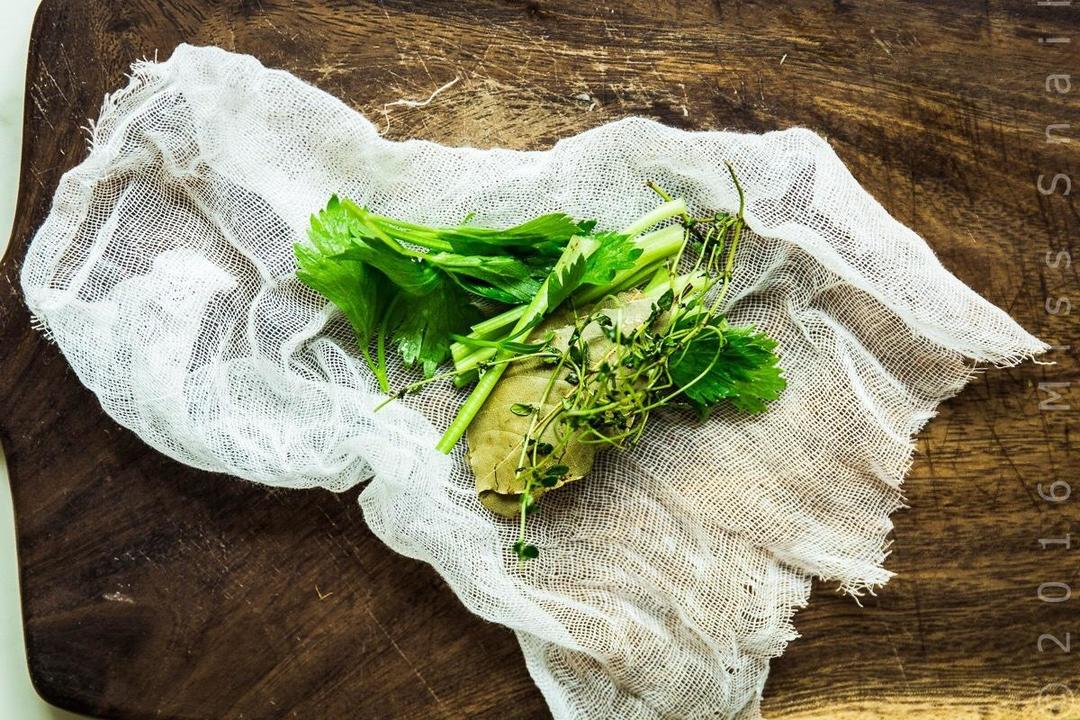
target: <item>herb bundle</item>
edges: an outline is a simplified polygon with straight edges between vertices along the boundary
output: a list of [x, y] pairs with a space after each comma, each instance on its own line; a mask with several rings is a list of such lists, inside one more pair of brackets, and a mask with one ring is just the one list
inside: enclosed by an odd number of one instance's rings
[[[772, 339], [750, 327], [732, 327], [721, 313], [744, 228], [742, 187], [730, 172], [740, 199], [738, 210], [691, 217], [685, 202], [650, 184], [663, 203], [619, 232], [599, 232], [594, 221], [579, 222], [556, 212], [510, 228], [428, 227], [381, 216], [337, 196], [311, 221], [310, 244], [296, 246], [299, 278], [339, 307], [350, 320], [365, 360], [387, 393], [386, 355], [388, 342], [396, 345], [406, 366], [421, 365], [423, 377], [390, 395], [392, 400], [440, 379], [475, 385], [437, 446], [447, 453], [468, 430], [469, 455], [481, 501], [496, 513], [519, 518], [519, 536], [513, 550], [522, 561], [540, 553], [525, 537], [526, 518], [542, 494], [588, 474], [599, 448], [627, 449], [637, 441], [655, 411], [674, 406], [692, 407], [702, 419], [721, 401], [749, 413], [761, 412], [785, 387]], [[504, 310], [483, 319], [478, 303], [507, 305]], [[453, 360], [451, 369], [437, 372], [444, 361]]]

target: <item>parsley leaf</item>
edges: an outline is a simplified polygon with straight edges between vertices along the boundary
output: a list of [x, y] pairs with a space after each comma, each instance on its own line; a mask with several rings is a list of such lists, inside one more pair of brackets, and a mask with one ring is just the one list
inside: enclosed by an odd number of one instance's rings
[[584, 275], [581, 280], [581, 284], [605, 285], [611, 282], [619, 271], [632, 269], [643, 252], [642, 248], [638, 247], [631, 236], [613, 232], [604, 232], [593, 235], [593, 239], [599, 242], [599, 247], [588, 256]]
[[[479, 319], [479, 313], [463, 290], [450, 275], [424, 259], [423, 254], [403, 248], [375, 228], [362, 208], [333, 196], [324, 210], [312, 216], [308, 236], [309, 244], [297, 244], [294, 249], [298, 264], [297, 276], [305, 284], [321, 294], [341, 309], [352, 325], [365, 360], [384, 386], [386, 375], [385, 359], [381, 351], [384, 334], [388, 332], [398, 347], [405, 365], [421, 364], [426, 378], [433, 375], [438, 365], [448, 357], [453, 334], [463, 331]], [[379, 334], [380, 355], [377, 365], [371, 358], [366, 347], [377, 330]]]
[[580, 285], [585, 275], [587, 267], [587, 257], [579, 252], [574, 252], [568, 245], [565, 263], [557, 263], [547, 280], [547, 293], [546, 306], [547, 310], [553, 310], [574, 292]]
[[309, 232], [310, 245], [296, 244], [293, 249], [299, 265], [297, 276], [305, 284], [335, 304], [346, 316], [353, 328], [360, 346], [366, 346], [373, 334], [382, 310], [382, 278], [364, 263], [341, 257], [341, 253], [350, 247], [351, 241], [349, 218], [336, 195], [331, 197], [326, 209], [311, 217]]
[[723, 319], [714, 318], [681, 352], [672, 356], [668, 369], [672, 381], [683, 389], [683, 394], [699, 412], [703, 413], [722, 400], [727, 400], [740, 410], [753, 413], [764, 412], [767, 402], [775, 400], [787, 385], [777, 364], [779, 360], [775, 353], [776, 341], [751, 327], [731, 327]]
[[449, 349], [455, 335], [480, 319], [480, 313], [469, 301], [464, 291], [448, 279], [444, 279], [437, 289], [425, 295], [416, 297], [401, 295], [395, 304], [392, 320], [395, 326], [393, 334], [405, 365], [409, 367], [419, 363], [422, 367], [425, 378], [433, 376], [439, 366], [449, 355]]
[[440, 280], [436, 271], [418, 261], [414, 254], [403, 254], [377, 235], [367, 234], [363, 217], [356, 214], [355, 205], [347, 201], [340, 201], [336, 195], [331, 197], [326, 208], [312, 217], [308, 235], [312, 245], [323, 255], [330, 258], [365, 263], [377, 269], [389, 278], [396, 286], [412, 295], [422, 295], [431, 291]]
[[[448, 244], [455, 253], [466, 255], [491, 255], [512, 254], [518, 256], [540, 256], [554, 259], [558, 257], [572, 236], [589, 234], [596, 223], [591, 221], [579, 223], [563, 213], [550, 213], [509, 228], [498, 229], [467, 225], [447, 228], [423, 228], [430, 238]], [[387, 232], [399, 240], [411, 243], [410, 232], [395, 233], [396, 229], [402, 226], [398, 224], [387, 226]]]
[[462, 288], [473, 294], [507, 304], [527, 303], [537, 294], [548, 272], [547, 268], [533, 266], [517, 258], [506, 256], [473, 256], [438, 252], [425, 255], [424, 260], [449, 273]]
[[366, 346], [374, 332], [379, 309], [379, 280], [369, 267], [359, 262], [328, 257], [310, 247], [298, 244], [293, 248], [299, 265], [297, 276], [303, 283], [323, 296], [343, 312], [351, 324], [361, 346]]

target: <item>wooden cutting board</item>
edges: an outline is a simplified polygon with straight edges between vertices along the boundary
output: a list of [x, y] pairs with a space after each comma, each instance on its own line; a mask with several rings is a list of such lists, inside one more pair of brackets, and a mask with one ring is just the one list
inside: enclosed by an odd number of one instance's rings
[[[989, 370], [943, 409], [920, 437], [888, 566], [898, 577], [860, 607], [822, 583], [795, 622], [802, 635], [774, 665], [766, 690], [766, 717], [1068, 717], [1080, 709], [1053, 699], [1080, 690], [1080, 652], [1063, 651], [1080, 638], [1080, 491], [1076, 473], [1077, 325], [1061, 297], [1080, 302], [1074, 251], [1080, 217], [1061, 177], [1050, 196], [1039, 193], [1059, 172], [1080, 183], [1078, 87], [1062, 95], [1046, 76], [1080, 68], [1080, 18], [1075, 9], [1032, 0], [719, 2], [640, 0], [601, 5], [572, 1], [444, 3], [393, 0], [363, 5], [307, 0], [45, 0], [35, 22], [30, 50], [22, 170], [15, 232], [0, 278], [0, 436], [7, 454], [15, 505], [27, 652], [35, 687], [50, 702], [85, 713], [117, 718], [543, 718], [548, 715], [509, 631], [470, 615], [429, 567], [391, 553], [366, 529], [353, 493], [275, 491], [184, 467], [151, 450], [103, 414], [55, 348], [33, 330], [16, 281], [27, 243], [46, 213], [59, 176], [85, 156], [87, 118], [96, 117], [103, 93], [124, 85], [131, 60], [167, 56], [181, 40], [252, 53], [268, 65], [287, 68], [381, 123], [390, 138], [420, 137], [451, 144], [537, 148], [612, 119], [642, 114], [685, 129], [726, 128], [757, 132], [802, 124], [826, 136], [857, 178], [894, 216], [920, 233], [959, 277], [1043, 339], [1071, 348], [1051, 353], [1057, 364]], [[1073, 496], [1062, 502], [1044, 500], [1055, 480], [1074, 483]], [[1074, 142], [1047, 143], [1047, 125], [1071, 122], [1051, 134]], [[393, 104], [400, 99], [420, 101], [457, 79], [425, 105]], [[1072, 534], [1070, 545], [1039, 543]]]

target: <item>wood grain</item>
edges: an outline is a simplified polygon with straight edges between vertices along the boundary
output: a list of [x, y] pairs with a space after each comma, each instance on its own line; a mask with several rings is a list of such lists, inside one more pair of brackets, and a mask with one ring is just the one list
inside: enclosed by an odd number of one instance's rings
[[[760, 131], [802, 125], [824, 134], [855, 175], [898, 219], [918, 231], [958, 276], [1042, 338], [1070, 348], [1053, 352], [1054, 364], [987, 370], [921, 434], [888, 567], [899, 575], [861, 607], [821, 585], [795, 622], [802, 635], [775, 664], [765, 692], [767, 718], [941, 717], [948, 718], [1078, 717], [1078, 704], [1058, 701], [1060, 682], [1080, 693], [1080, 663], [1039, 635], [1080, 638], [1080, 494], [1058, 504], [1039, 498], [1038, 483], [1076, 482], [1077, 325], [1057, 298], [1080, 299], [1074, 257], [1079, 219], [1073, 193], [1042, 195], [1035, 183], [1061, 172], [1080, 182], [1075, 93], [1047, 92], [1046, 76], [1080, 67], [1080, 21], [1075, 10], [1025, 0], [720, 2], [630, 1], [609, 5], [553, 1], [446, 3], [393, 0], [377, 4], [274, 0], [44, 1], [35, 22], [29, 60], [22, 172], [14, 237], [0, 276], [0, 424], [14, 495], [27, 648], [33, 681], [46, 700], [77, 711], [115, 718], [528, 718], [548, 716], [510, 632], [469, 615], [429, 567], [395, 556], [366, 530], [354, 494], [274, 491], [185, 468], [154, 452], [104, 415], [52, 345], [31, 329], [16, 280], [27, 242], [44, 217], [60, 174], [85, 156], [85, 120], [96, 115], [103, 93], [123, 85], [130, 60], [167, 55], [181, 40], [252, 53], [268, 65], [287, 68], [380, 122], [390, 138], [420, 137], [452, 144], [537, 148], [615, 118], [639, 114], [681, 127]], [[1039, 601], [1038, 588], [1045, 582], [1069, 583], [1074, 597], [1061, 603]], [[456, 77], [458, 81], [422, 108], [389, 103], [423, 99]], [[1074, 122], [1054, 134], [1074, 142], [1047, 143], [1047, 124]], [[1038, 543], [1072, 532], [1071, 548]], [[1071, 44], [1039, 42], [1044, 36], [1071, 36]]]

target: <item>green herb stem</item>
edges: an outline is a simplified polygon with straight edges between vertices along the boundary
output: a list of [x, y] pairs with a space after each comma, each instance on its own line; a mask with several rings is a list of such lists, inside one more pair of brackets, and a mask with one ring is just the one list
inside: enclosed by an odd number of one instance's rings
[[455, 361], [455, 369], [460, 373], [466, 373], [476, 368], [481, 364], [487, 361], [495, 356], [497, 350], [492, 348], [476, 348], [460, 359]]
[[[647, 284], [651, 295], [658, 297], [668, 291], [682, 293], [686, 287], [699, 287], [709, 281], [696, 273], [675, 277], [676, 268], [669, 266], [672, 257], [681, 257], [689, 237], [688, 213], [685, 200], [679, 199], [665, 202], [622, 230], [620, 234], [636, 236], [635, 245], [642, 251], [631, 267], [620, 270], [607, 284], [586, 286], [572, 291], [571, 302], [577, 305], [587, 305], [615, 292]], [[513, 339], [537, 325], [549, 310], [549, 294], [564, 298], [559, 292], [563, 273], [595, 249], [595, 241], [590, 238], [571, 238], [551, 273], [531, 301], [474, 325], [468, 338], [486, 343]], [[485, 366], [476, 384], [436, 446], [439, 451], [448, 454], [464, 434], [499, 382], [509, 363], [518, 354], [509, 349], [493, 347], [474, 347], [459, 341], [450, 348], [456, 372], [460, 375]], [[740, 228], [736, 226], [725, 274], [729, 275]], [[677, 217], [683, 221], [646, 233], [654, 225]], [[665, 289], [660, 273], [666, 273], [669, 281]], [[508, 334], [502, 333], [513, 322]], [[743, 204], [740, 187], [740, 212]]]
[[513, 324], [524, 314], [527, 305], [523, 304], [509, 309], [499, 314], [471, 326], [472, 336], [482, 336], [494, 331], [500, 330]]
[[[683, 199], [667, 201], [620, 231], [624, 235], [638, 235], [635, 244], [643, 251], [636, 261], [634, 267], [617, 274], [609, 284], [602, 286], [590, 286], [590, 290], [575, 292], [574, 299], [575, 303], [587, 304], [603, 297], [636, 286], [639, 274], [643, 276], [646, 269], [651, 273], [653, 264], [679, 251], [684, 240], [681, 226], [673, 225], [645, 234], [641, 234], [656, 224], [677, 216], [686, 216], [687, 207]], [[521, 304], [472, 326], [469, 338], [484, 340], [491, 340], [499, 337], [499, 332], [521, 318], [528, 306]], [[451, 345], [451, 356], [458, 372], [467, 372], [495, 355], [492, 349], [476, 349], [459, 342]]]
[[687, 211], [687, 206], [684, 200], [680, 198], [664, 203], [624, 228], [620, 230], [621, 234], [634, 236], [639, 234], [659, 223], [677, 216], [684, 215]]
[[[602, 286], [589, 286], [574, 293], [573, 302], [578, 305], [588, 305], [606, 296], [627, 290], [640, 284], [660, 270], [667, 259], [681, 251], [685, 241], [683, 228], [679, 225], [672, 225], [638, 237], [636, 244], [643, 250], [632, 268], [620, 272], [608, 283]], [[496, 352], [493, 348], [472, 348], [463, 343], [455, 343], [451, 348], [451, 354], [457, 371], [464, 374], [495, 356]], [[524, 314], [526, 306], [521, 305], [473, 326], [469, 338], [488, 340], [498, 337], [499, 331]], [[677, 204], [669, 203], [667, 213], [679, 209]]]
[[683, 228], [679, 225], [671, 225], [639, 238], [638, 243], [643, 251], [636, 261], [634, 267], [618, 272], [608, 285], [600, 286], [591, 286], [575, 294], [574, 298], [575, 302], [582, 305], [594, 302], [611, 293], [614, 288], [621, 288], [642, 269], [676, 254], [685, 241]]
[[[508, 363], [500, 361], [513, 357], [514, 353], [504, 350], [495, 352], [494, 364], [483, 373], [436, 446], [437, 450], [448, 454], [463, 435], [494, 389], [505, 371]], [[544, 281], [539, 292], [528, 305], [512, 328], [510, 335], [513, 336], [536, 323], [548, 310], [548, 301], [550, 281], [552, 276], [557, 277], [560, 271], [594, 248], [590, 243], [575, 242], [573, 238], [556, 263], [551, 276]]]
[[490, 368], [481, 375], [473, 390], [459, 409], [457, 414], [437, 444], [436, 449], [445, 454], [449, 454], [453, 447], [463, 435], [499, 381], [507, 366], [504, 362]]
[[[527, 304], [521, 304], [472, 326], [468, 337], [479, 340], [490, 340], [502, 337], [502, 331], [511, 326], [522, 316], [527, 308]], [[456, 342], [451, 345], [451, 355], [455, 365], [477, 351], [463, 342]], [[475, 361], [467, 367], [475, 367]]]

